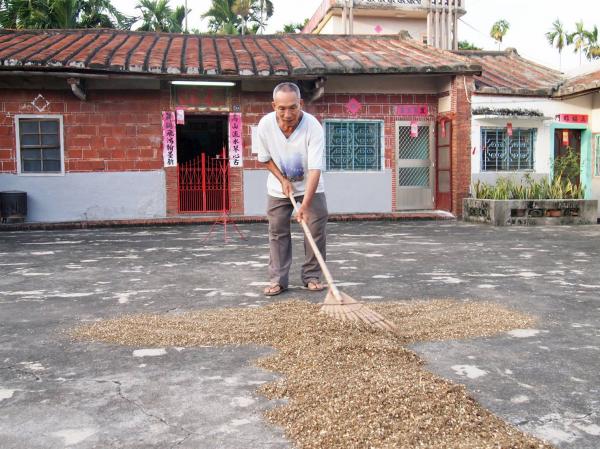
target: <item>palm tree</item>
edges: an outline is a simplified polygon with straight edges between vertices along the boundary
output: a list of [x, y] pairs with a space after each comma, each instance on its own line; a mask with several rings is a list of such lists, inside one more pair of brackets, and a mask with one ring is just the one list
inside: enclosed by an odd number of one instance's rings
[[585, 45], [583, 49], [586, 55], [586, 58], [591, 61], [593, 59], [600, 58], [600, 42], [598, 38], [598, 27], [595, 25], [592, 31], [586, 31], [586, 41]]
[[0, 27], [18, 29], [85, 28], [97, 27], [112, 28], [130, 28], [133, 20], [121, 13], [111, 4], [110, 0], [0, 0]]
[[581, 56], [586, 42], [587, 32], [584, 28], [583, 21], [575, 22], [576, 30], [572, 33], [568, 34], [567, 39], [567, 44], [574, 44], [575, 47], [574, 52], [579, 54], [580, 66], [582, 62]]
[[255, 18], [253, 9], [255, 1], [253, 0], [235, 0], [231, 10], [241, 19], [241, 34], [244, 35], [247, 28], [248, 23], [251, 19]]
[[0, 3], [0, 25], [2, 28], [19, 29], [31, 29], [48, 28], [50, 9], [49, 1], [43, 0], [2, 0]]
[[99, 27], [106, 28], [113, 28], [126, 29], [131, 29], [132, 24], [138, 19], [135, 17], [130, 17], [123, 14], [112, 5], [111, 0], [80, 0], [80, 15], [79, 26], [85, 28]]
[[558, 18], [552, 23], [552, 29], [545, 34], [546, 37], [549, 44], [557, 49], [559, 53], [559, 69], [563, 68], [562, 67], [562, 51], [565, 46], [568, 43], [567, 34], [562, 24]]
[[[136, 8], [141, 10], [142, 18], [142, 25], [137, 29], [143, 31], [168, 32], [181, 32], [183, 29], [183, 22], [186, 15], [185, 6], [180, 6], [173, 10], [169, 4], [169, 0], [140, 0]], [[191, 12], [188, 9], [187, 13]]]
[[204, 18], [209, 18], [208, 29], [214, 33], [227, 31], [224, 34], [238, 34], [231, 31], [237, 30], [239, 19], [232, 9], [235, 0], [213, 0], [210, 9], [201, 16]]
[[236, 34], [240, 32], [243, 34], [247, 32], [254, 33], [264, 29], [267, 21], [273, 14], [273, 5], [271, 0], [212, 0], [211, 8], [201, 17], [209, 18], [208, 29], [213, 33]]
[[506, 20], [502, 19], [494, 23], [490, 31], [490, 35], [493, 39], [497, 41], [498, 45], [498, 49], [500, 50], [500, 45], [502, 42], [503, 38], [506, 34], [510, 27], [510, 24]]
[[263, 33], [266, 27], [267, 22], [269, 18], [273, 15], [274, 9], [273, 5], [272, 0], [259, 0], [259, 10], [260, 12], [258, 20], [260, 32]]

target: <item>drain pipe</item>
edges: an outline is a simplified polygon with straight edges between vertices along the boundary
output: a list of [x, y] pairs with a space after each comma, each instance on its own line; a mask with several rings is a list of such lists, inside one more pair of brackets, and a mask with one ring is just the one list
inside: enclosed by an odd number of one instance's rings
[[73, 94], [82, 101], [86, 101], [86, 94], [83, 88], [81, 79], [79, 78], [69, 78], [68, 77], [67, 82], [70, 86]]

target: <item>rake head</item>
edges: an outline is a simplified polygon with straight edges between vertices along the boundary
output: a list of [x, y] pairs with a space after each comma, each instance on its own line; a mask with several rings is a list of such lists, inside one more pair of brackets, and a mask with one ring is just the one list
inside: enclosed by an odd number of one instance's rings
[[324, 313], [333, 318], [348, 321], [361, 322], [380, 329], [397, 333], [398, 330], [394, 323], [387, 320], [381, 315], [341, 291], [337, 298], [330, 289], [321, 308], [321, 313]]

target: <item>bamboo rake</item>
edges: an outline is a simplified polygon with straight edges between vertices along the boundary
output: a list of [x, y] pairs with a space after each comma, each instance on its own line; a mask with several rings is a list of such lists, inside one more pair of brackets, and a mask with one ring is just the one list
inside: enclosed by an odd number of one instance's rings
[[[338, 289], [321, 253], [318, 248], [310, 230], [303, 219], [300, 223], [311, 247], [318, 261], [329, 286], [329, 290], [320, 311], [336, 319], [347, 321], [362, 322], [380, 329], [397, 333], [398, 330], [395, 324], [387, 320], [381, 315]], [[298, 206], [292, 193], [289, 197], [293, 205], [296, 212], [298, 212]]]

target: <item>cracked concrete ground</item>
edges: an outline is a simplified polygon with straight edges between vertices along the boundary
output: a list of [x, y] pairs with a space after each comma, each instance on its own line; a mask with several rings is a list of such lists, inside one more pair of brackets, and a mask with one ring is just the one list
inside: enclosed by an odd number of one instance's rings
[[[297, 288], [301, 261], [300, 228], [295, 228], [295, 257], [291, 279], [296, 285], [282, 296], [267, 299], [260, 294], [266, 279], [267, 247], [265, 223], [240, 226], [250, 239], [224, 244], [220, 233], [203, 242], [208, 226], [198, 226], [0, 233], [0, 448], [196, 448], [291, 448], [281, 430], [264, 422], [260, 411], [277, 405], [254, 393], [258, 385], [276, 378], [276, 374], [255, 369], [248, 362], [271, 351], [267, 347], [144, 348], [71, 341], [62, 332], [84, 322], [139, 312], [173, 313], [207, 307], [254, 307], [280, 299], [299, 298], [319, 302], [324, 296]], [[467, 386], [478, 402], [521, 429], [565, 448], [597, 449], [600, 436], [599, 398], [600, 226], [501, 228], [455, 223], [350, 222], [329, 224], [328, 257], [330, 268], [343, 290], [357, 299], [372, 301], [443, 298], [493, 301], [539, 317], [536, 329], [521, 329], [493, 337], [462, 341], [424, 342], [413, 346], [433, 372]]]

